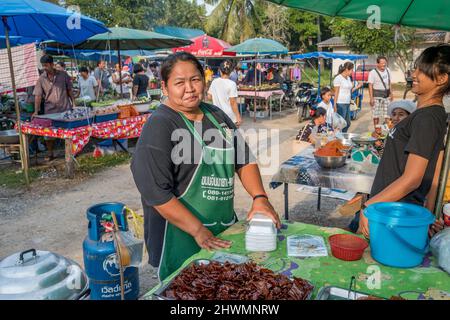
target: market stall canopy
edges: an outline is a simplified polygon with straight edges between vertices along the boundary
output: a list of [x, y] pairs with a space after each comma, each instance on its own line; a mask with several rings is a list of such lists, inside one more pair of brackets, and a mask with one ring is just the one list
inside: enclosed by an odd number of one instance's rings
[[31, 42], [49, 40], [54, 40], [66, 44], [77, 44], [94, 35], [108, 31], [102, 22], [93, 19], [78, 13], [71, 12], [67, 9], [48, 2], [37, 0], [2, 0], [0, 7], [0, 15], [3, 19], [3, 23], [0, 24], [0, 35], [5, 36], [5, 22], [8, 27], [9, 37], [22, 37], [20, 44], [25, 44], [24, 40]]
[[173, 52], [180, 52], [184, 51], [192, 54], [197, 57], [208, 58], [214, 57], [231, 56], [236, 56], [236, 52], [224, 52], [232, 46], [230, 44], [222, 40], [206, 35], [204, 35], [191, 39], [193, 42], [191, 45], [172, 49]]
[[[32, 43], [37, 42], [36, 39], [32, 38], [28, 38], [17, 36], [10, 36], [9, 38], [11, 47], [12, 46], [15, 46]], [[5, 48], [6, 48], [6, 39], [4, 35], [0, 35], [0, 49]]]
[[278, 42], [270, 39], [262, 38], [252, 38], [254, 39], [249, 39], [242, 43], [238, 45], [231, 47], [226, 50], [228, 52], [235, 52], [239, 54], [266, 55], [287, 54], [289, 50], [284, 46]]
[[199, 29], [193, 29], [176, 27], [170, 26], [157, 26], [153, 28], [153, 32], [154, 31], [158, 33], [163, 34], [170, 36], [180, 38], [187, 39], [189, 40], [206, 34], [205, 33], [204, 31]]
[[380, 9], [379, 19], [381, 23], [401, 25], [418, 28], [425, 28], [450, 31], [450, 6], [448, 0], [397, 0], [393, 1], [379, 0], [361, 0], [357, 1], [341, 0], [268, 0], [268, 1], [285, 6], [330, 16], [335, 16], [358, 20], [366, 21], [375, 13], [369, 8]]
[[346, 54], [342, 53], [320, 52], [309, 52], [311, 53], [299, 54], [294, 55], [290, 58], [299, 60], [315, 58], [333, 59], [352, 60], [352, 61], [357, 60], [361, 60], [368, 59], [368, 56], [366, 55]]
[[240, 62], [243, 63], [255, 63], [255, 62], [267, 64], [296, 64], [300, 63], [298, 61], [282, 59], [261, 59], [255, 60], [257, 59], [254, 59], [250, 60], [244, 60]]
[[165, 35], [149, 31], [148, 31], [117, 27], [109, 28], [110, 32], [108, 32], [96, 35], [88, 39], [84, 42], [76, 46], [75, 49], [106, 50], [134, 50], [138, 49], [149, 50], [162, 49], [188, 45], [192, 43], [192, 41]]
[[[68, 57], [73, 58], [80, 60], [95, 61], [101, 60], [101, 59], [109, 61], [109, 57], [114, 62], [118, 61], [118, 52], [114, 50], [91, 50], [69, 49], [63, 49], [50, 47], [46, 47], [45, 51], [51, 54], [60, 55], [64, 55]], [[155, 52], [148, 50], [125, 50], [121, 52], [121, 56], [128, 56], [132, 57], [137, 56], [152, 56]]]

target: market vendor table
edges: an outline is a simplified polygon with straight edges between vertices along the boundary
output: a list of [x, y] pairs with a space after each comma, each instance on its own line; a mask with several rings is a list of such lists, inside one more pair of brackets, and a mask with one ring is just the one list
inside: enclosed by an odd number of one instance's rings
[[[256, 91], [256, 97], [257, 99], [261, 99], [266, 101], [266, 109], [268, 105], [269, 107], [270, 119], [272, 119], [272, 100], [273, 96], [280, 96], [280, 100], [284, 94], [283, 90], [268, 90], [266, 91]], [[255, 91], [243, 91], [242, 90], [238, 91], [238, 97], [250, 98], [254, 98], [255, 96]], [[281, 111], [281, 102], [280, 104], [280, 113]], [[256, 110], [256, 105], [255, 108]]]
[[270, 186], [273, 190], [284, 183], [285, 213], [285, 219], [289, 219], [288, 206], [288, 199], [289, 184], [298, 184], [319, 187], [319, 202], [318, 209], [320, 209], [321, 188], [339, 189], [356, 192], [366, 193], [370, 193], [371, 188], [375, 177], [375, 173], [363, 173], [351, 170], [350, 166], [346, 165], [343, 167], [335, 169], [325, 169], [319, 166], [313, 156], [314, 148], [310, 146], [288, 160], [281, 165], [278, 171], [273, 177]]
[[98, 139], [127, 139], [136, 138], [140, 136], [143, 127], [151, 113], [124, 119], [113, 120], [81, 127], [69, 129], [49, 127], [44, 127], [27, 122], [23, 122], [21, 127], [23, 134], [28, 135], [42, 136], [52, 138], [65, 139], [65, 152], [66, 174], [71, 179], [74, 175], [74, 157], [81, 152], [88, 143], [91, 137]]
[[[277, 251], [265, 253], [259, 252], [246, 252], [245, 247], [245, 223], [238, 222], [220, 235], [220, 238], [232, 241], [232, 246], [226, 253], [238, 254], [249, 258], [259, 265], [290, 277], [300, 277], [311, 282], [314, 286], [313, 299], [317, 296], [319, 289], [325, 286], [334, 286], [348, 288], [352, 277], [356, 276], [356, 290], [376, 296], [387, 298], [400, 295], [408, 299], [439, 299], [443, 296], [450, 299], [450, 283], [448, 274], [437, 267], [435, 258], [428, 254], [420, 266], [410, 269], [393, 268], [382, 265], [373, 260], [370, 254], [370, 247], [366, 250], [361, 260], [348, 262], [333, 257], [327, 240], [332, 234], [342, 234], [347, 232], [337, 228], [328, 228], [292, 222], [284, 222], [277, 236]], [[327, 244], [329, 256], [325, 257], [303, 258], [287, 257], [287, 236], [292, 235], [306, 235], [304, 234], [322, 236]], [[180, 269], [163, 281], [163, 285], [176, 276], [180, 270], [193, 261], [199, 259], [211, 259], [216, 253], [202, 250], [186, 261]], [[144, 299], [151, 299], [153, 294], [159, 287], [159, 285], [144, 295]]]

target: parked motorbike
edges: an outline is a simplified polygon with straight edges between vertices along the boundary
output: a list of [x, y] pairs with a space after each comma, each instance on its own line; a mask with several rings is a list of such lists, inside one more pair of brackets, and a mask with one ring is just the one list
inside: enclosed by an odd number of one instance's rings
[[311, 110], [313, 110], [313, 106], [316, 104], [318, 96], [318, 89], [313, 86], [312, 84], [308, 83], [302, 83], [299, 85], [299, 89], [296, 95], [296, 104], [297, 110], [298, 122], [301, 122], [311, 117]]

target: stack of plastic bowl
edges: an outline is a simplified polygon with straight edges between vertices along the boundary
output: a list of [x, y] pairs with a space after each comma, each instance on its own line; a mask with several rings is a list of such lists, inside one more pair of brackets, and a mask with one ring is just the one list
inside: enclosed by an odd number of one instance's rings
[[277, 244], [277, 231], [275, 226], [271, 219], [261, 214], [255, 214], [254, 218], [249, 222], [249, 226], [247, 230], [245, 239], [246, 241], [246, 251], [263, 252], [267, 252], [276, 250]]

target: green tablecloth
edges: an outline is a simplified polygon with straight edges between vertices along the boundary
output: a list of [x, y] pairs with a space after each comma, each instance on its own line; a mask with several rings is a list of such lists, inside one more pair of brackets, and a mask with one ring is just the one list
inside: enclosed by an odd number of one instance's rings
[[[434, 299], [449, 298], [450, 288], [450, 276], [444, 271], [437, 267], [435, 259], [430, 254], [425, 258], [421, 266], [411, 269], [402, 269], [387, 267], [379, 264], [373, 260], [370, 254], [370, 247], [366, 250], [362, 259], [358, 261], [348, 262], [337, 259], [332, 256], [327, 239], [332, 234], [347, 233], [341, 229], [321, 227], [299, 223], [285, 222], [278, 234], [277, 251], [265, 253], [246, 252], [245, 247], [245, 226], [244, 222], [239, 222], [221, 234], [221, 238], [231, 240], [234, 244], [225, 252], [247, 256], [257, 264], [267, 267], [275, 272], [307, 279], [315, 286], [313, 298], [317, 295], [319, 289], [325, 286], [334, 286], [348, 288], [352, 276], [356, 276], [357, 282], [356, 287], [359, 291], [386, 298], [402, 293], [402, 297], [410, 299]], [[303, 259], [290, 257], [287, 256], [287, 235], [300, 234], [320, 235], [325, 238], [328, 248], [328, 257], [307, 258]], [[199, 259], [210, 259], [215, 253], [202, 250], [186, 261], [180, 270], [194, 260]], [[144, 299], [151, 299], [152, 293], [158, 289], [159, 285], [145, 295]], [[372, 289], [377, 276], [381, 279], [379, 288]], [[178, 271], [162, 282], [165, 284], [178, 274]]]

